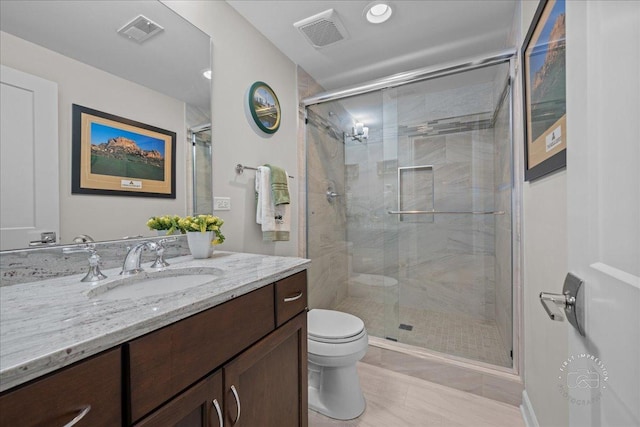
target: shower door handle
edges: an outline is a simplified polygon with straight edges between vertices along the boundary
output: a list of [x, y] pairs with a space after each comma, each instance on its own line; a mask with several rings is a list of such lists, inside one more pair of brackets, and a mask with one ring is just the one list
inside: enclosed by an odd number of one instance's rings
[[562, 294], [541, 292], [539, 296], [541, 303], [551, 320], [562, 321], [564, 318], [560, 310], [562, 308], [567, 319], [572, 326], [577, 329], [582, 336], [585, 336], [584, 325], [584, 301], [583, 294], [580, 292], [583, 281], [575, 275], [568, 273], [565, 279]]

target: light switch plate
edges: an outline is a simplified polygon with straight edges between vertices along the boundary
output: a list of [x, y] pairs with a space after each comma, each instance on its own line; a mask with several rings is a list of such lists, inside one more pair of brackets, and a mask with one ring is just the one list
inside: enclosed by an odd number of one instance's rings
[[214, 210], [219, 211], [227, 211], [231, 209], [230, 197], [214, 197]]

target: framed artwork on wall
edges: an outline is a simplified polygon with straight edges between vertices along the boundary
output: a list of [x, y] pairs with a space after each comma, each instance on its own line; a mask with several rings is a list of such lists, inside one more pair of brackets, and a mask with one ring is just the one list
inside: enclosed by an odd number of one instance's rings
[[564, 0], [541, 0], [522, 47], [522, 68], [524, 95], [525, 147], [525, 182], [534, 180], [566, 166], [567, 129], [566, 122], [566, 67], [565, 6]]
[[135, 121], [74, 104], [72, 112], [72, 194], [90, 194], [168, 198], [176, 199], [176, 133]]
[[260, 130], [268, 134], [272, 134], [276, 132], [280, 126], [281, 116], [281, 111], [279, 102], [275, 93], [270, 86], [263, 82], [258, 81], [251, 86], [248, 93], [248, 106], [252, 119]]

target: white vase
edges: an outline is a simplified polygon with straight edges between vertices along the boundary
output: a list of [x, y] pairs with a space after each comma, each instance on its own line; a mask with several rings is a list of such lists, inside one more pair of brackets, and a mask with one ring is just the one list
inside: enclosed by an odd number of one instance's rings
[[206, 232], [187, 232], [188, 245], [193, 258], [198, 259], [209, 258], [213, 252], [213, 248], [212, 241], [214, 237], [214, 231], [208, 231]]

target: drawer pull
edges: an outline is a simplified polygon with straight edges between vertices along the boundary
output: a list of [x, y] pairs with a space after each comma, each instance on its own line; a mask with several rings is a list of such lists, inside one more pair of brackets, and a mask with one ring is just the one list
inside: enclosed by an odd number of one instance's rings
[[212, 403], [215, 408], [218, 418], [219, 423], [219, 427], [224, 427], [223, 418], [221, 408], [216, 398], [212, 401]]
[[233, 426], [234, 426], [239, 422], [241, 409], [239, 396], [237, 391], [234, 385], [230, 385], [232, 386], [230, 388], [234, 396], [235, 402], [236, 400], [237, 411], [237, 415], [235, 420], [232, 425]]
[[70, 422], [66, 423], [63, 427], [71, 427], [73, 426], [83, 419], [89, 412], [91, 408], [91, 405], [88, 405], [79, 411], [78, 415], [75, 416]]
[[298, 294], [295, 295], [290, 297], [286, 297], [284, 298], [284, 302], [290, 302], [295, 301], [299, 299], [303, 296], [303, 292], [299, 290]]

